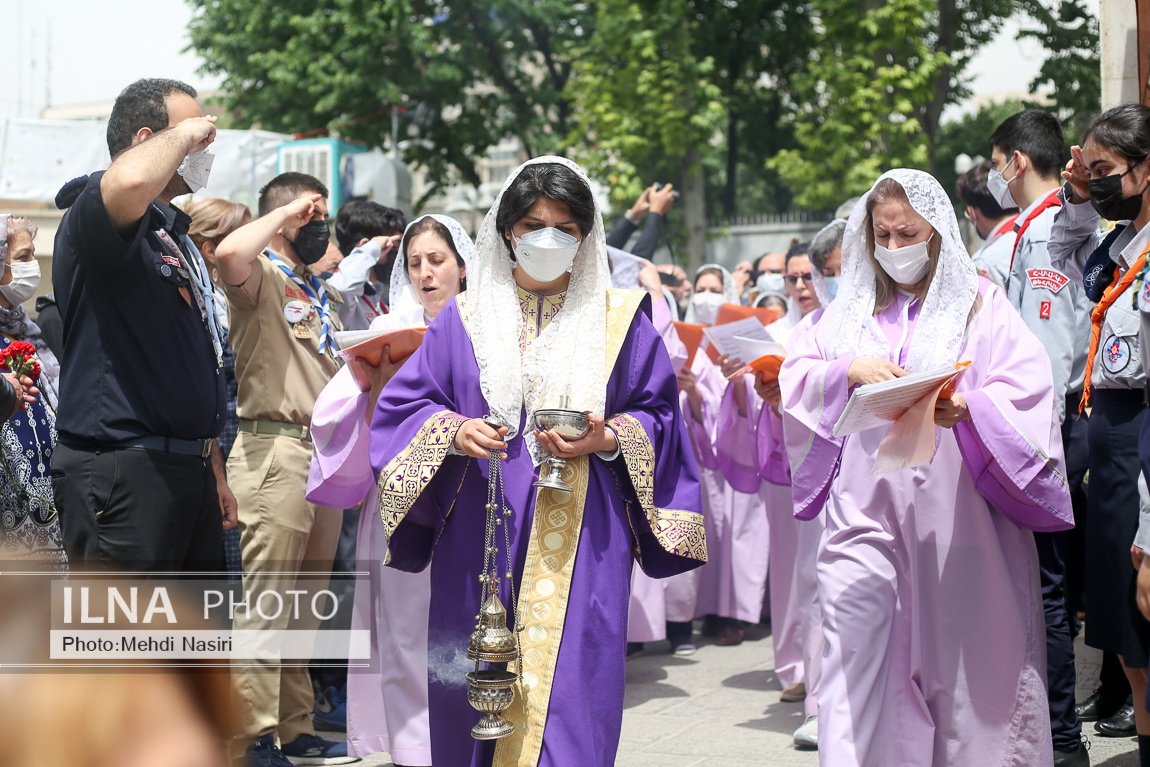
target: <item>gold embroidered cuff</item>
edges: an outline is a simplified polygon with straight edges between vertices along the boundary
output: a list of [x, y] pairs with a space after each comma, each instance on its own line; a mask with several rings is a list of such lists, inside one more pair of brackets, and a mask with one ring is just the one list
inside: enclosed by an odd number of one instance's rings
[[697, 512], [657, 508], [654, 504], [654, 449], [646, 432], [639, 421], [630, 415], [620, 414], [608, 419], [607, 424], [615, 431], [628, 473], [645, 517], [661, 547], [671, 553], [703, 562], [707, 562], [707, 554], [703, 516]]
[[[445, 409], [429, 417], [408, 445], [382, 468], [377, 485], [382, 523], [388, 540], [440, 467], [454, 442], [457, 431], [468, 418]], [[384, 565], [390, 561], [390, 550], [385, 554]]]

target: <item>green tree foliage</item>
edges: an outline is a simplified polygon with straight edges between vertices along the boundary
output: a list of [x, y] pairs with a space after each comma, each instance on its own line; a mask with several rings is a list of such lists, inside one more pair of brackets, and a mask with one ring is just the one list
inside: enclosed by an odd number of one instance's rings
[[1031, 87], [1033, 91], [1048, 91], [1071, 144], [1077, 143], [1093, 116], [1099, 112], [1101, 103], [1100, 60], [1100, 33], [1098, 19], [1087, 10], [1082, 0], [1061, 0], [1053, 3], [1040, 0], [1023, 0], [1020, 4], [1034, 24], [1023, 30], [1019, 36], [1040, 41], [1047, 52], [1047, 57]]
[[955, 189], [958, 175], [954, 169], [958, 156], [964, 154], [972, 158], [988, 158], [990, 154], [989, 139], [995, 129], [1007, 118], [1023, 109], [1037, 105], [1016, 100], [1008, 101], [986, 105], [975, 112], [964, 115], [958, 119], [943, 123], [938, 134], [935, 147], [937, 164], [936, 177], [957, 205], [959, 201]]
[[930, 167], [930, 143], [921, 121], [922, 108], [933, 97], [936, 74], [953, 61], [946, 55], [933, 52], [927, 39], [930, 29], [927, 19], [933, 8], [930, 0], [893, 0], [859, 13], [854, 0], [814, 0], [821, 28], [820, 44], [806, 71], [794, 79], [801, 97], [792, 118], [798, 149], [782, 151], [768, 163], [797, 193], [796, 202], [810, 208], [833, 208], [849, 197], [867, 190], [879, 174], [889, 167]]
[[571, 107], [562, 94], [571, 71], [570, 49], [592, 31], [593, 14], [584, 6], [559, 0], [496, 0], [482, 3], [454, 0], [189, 0], [195, 12], [189, 30], [192, 46], [206, 61], [205, 70], [222, 75], [229, 101], [240, 113], [242, 122], [288, 132], [301, 132], [369, 114], [374, 116], [340, 128], [341, 135], [376, 146], [385, 146], [391, 133], [390, 105], [407, 107], [402, 133], [418, 135], [403, 154], [406, 161], [422, 164], [439, 185], [457, 179], [480, 184], [476, 163], [489, 147], [512, 135], [518, 137], [531, 155], [555, 151], [567, 133]]

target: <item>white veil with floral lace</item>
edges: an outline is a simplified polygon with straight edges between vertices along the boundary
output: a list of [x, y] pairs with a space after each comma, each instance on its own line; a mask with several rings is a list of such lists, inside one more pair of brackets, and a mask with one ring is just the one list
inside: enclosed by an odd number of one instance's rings
[[475, 256], [468, 272], [468, 289], [460, 299], [465, 305], [468, 329], [479, 368], [482, 392], [493, 414], [509, 428], [508, 439], [517, 435], [522, 407], [527, 409], [526, 439], [537, 464], [543, 455], [531, 432], [533, 414], [537, 409], [557, 408], [563, 395], [569, 396], [569, 408], [604, 415], [608, 372], [606, 368], [606, 293], [611, 284], [602, 216], [596, 204], [592, 230], [584, 233], [571, 270], [571, 277], [563, 307], [535, 341], [521, 355], [519, 347], [523, 320], [507, 244], [495, 225], [502, 198], [526, 166], [551, 163], [562, 165], [574, 171], [589, 188], [590, 182], [584, 171], [572, 161], [555, 155], [531, 159], [511, 173], [478, 231]]
[[[941, 248], [933, 279], [926, 292], [908, 354], [906, 368], [911, 372], [922, 372], [955, 363], [961, 351], [969, 316], [978, 292], [977, 274], [960, 236], [956, 217], [950, 200], [937, 180], [926, 172], [897, 168], [882, 175], [875, 185], [885, 179], [894, 180], [904, 190], [912, 208], [928, 222], [941, 239]], [[876, 297], [875, 271], [868, 247], [865, 229], [868, 223], [867, 202], [874, 190], [874, 186], [856, 204], [847, 224], [842, 243], [842, 275], [838, 293], [821, 320], [829, 359], [859, 356], [891, 360], [889, 344], [874, 316]]]

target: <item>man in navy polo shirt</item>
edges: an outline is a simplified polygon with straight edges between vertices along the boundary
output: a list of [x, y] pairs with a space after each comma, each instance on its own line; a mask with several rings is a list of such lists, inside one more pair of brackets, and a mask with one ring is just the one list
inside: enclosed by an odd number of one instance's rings
[[142, 571], [223, 570], [222, 529], [236, 524], [235, 500], [228, 488], [216, 439], [226, 419], [225, 383], [221, 367], [222, 337], [204, 262], [186, 235], [191, 218], [169, 205], [173, 198], [193, 191], [188, 182], [202, 184], [203, 154], [216, 135], [215, 117], [203, 117], [193, 88], [173, 80], [145, 79], [128, 86], [115, 101], [107, 132], [111, 164], [108, 170], [67, 185], [56, 202], [67, 208], [54, 242], [53, 279], [63, 322], [64, 346], [57, 425], [59, 440], [51, 473], [68, 556], [73, 566], [97, 564]]

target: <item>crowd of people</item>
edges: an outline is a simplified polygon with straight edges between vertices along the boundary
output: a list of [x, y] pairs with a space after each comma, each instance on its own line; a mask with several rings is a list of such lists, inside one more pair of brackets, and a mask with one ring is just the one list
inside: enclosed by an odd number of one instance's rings
[[[347, 591], [352, 627], [369, 631], [377, 671], [351, 674], [264, 659], [232, 670], [231, 757], [253, 767], [346, 763], [385, 750], [397, 765], [613, 765], [619, 745], [626, 660], [647, 651], [692, 656], [700, 635], [723, 647], [741, 644], [749, 624], [769, 621], [780, 699], [804, 707], [795, 745], [817, 749], [823, 765], [1089, 765], [1082, 722], [1101, 736], [1137, 736], [1141, 764], [1150, 765], [1147, 667], [1150, 663], [1150, 523], [1142, 524], [1150, 443], [1143, 437], [1150, 336], [1150, 108], [1126, 104], [1099, 115], [1069, 153], [1057, 118], [1032, 108], [1008, 118], [971, 154], [988, 153], [953, 189], [982, 245], [972, 256], [948, 192], [925, 171], [890, 169], [813, 237], [734, 268], [652, 263], [674, 187], [653, 184], [608, 231], [583, 169], [563, 157], [535, 157], [513, 171], [473, 240], [457, 220], [352, 199], [329, 218], [327, 187], [311, 175], [284, 172], [260, 190], [257, 212], [220, 198], [188, 200], [205, 182], [185, 159], [210, 148], [216, 129], [187, 84], [140, 79], [117, 98], [107, 129], [111, 166], [64, 185], [52, 266], [54, 293], [39, 299], [34, 322], [23, 306], [38, 290], [34, 224], [0, 215], [0, 329], [4, 344], [29, 343], [37, 365], [4, 371], [0, 554], [71, 568], [230, 572], [248, 588], [291, 592], [300, 573], [351, 572], [357, 560], [386, 563], [370, 586]], [[841, 437], [835, 428], [858, 387], [967, 364], [957, 387], [937, 394], [931, 459], [892, 471], [878, 469], [886, 427]], [[522, 645], [509, 737], [473, 740], [474, 715], [458, 665], [487, 594], [507, 605]], [[691, 343], [690, 331], [717, 323], [725, 305], [768, 309], [766, 331], [786, 357], [774, 376]], [[337, 332], [427, 330], [410, 358], [344, 364]], [[485, 505], [497, 461], [508, 573], [494, 582], [486, 574]], [[1106, 659], [1098, 692], [1076, 706], [1074, 638], [1081, 630]], [[578, 439], [538, 427], [537, 412], [559, 406], [586, 414], [590, 429]], [[283, 613], [271, 620], [237, 612], [236, 630], [316, 629]], [[536, 489], [536, 480], [557, 471], [574, 490]], [[316, 726], [347, 730], [346, 741], [316, 735]]]

